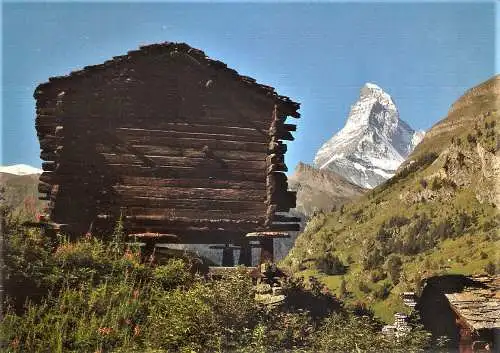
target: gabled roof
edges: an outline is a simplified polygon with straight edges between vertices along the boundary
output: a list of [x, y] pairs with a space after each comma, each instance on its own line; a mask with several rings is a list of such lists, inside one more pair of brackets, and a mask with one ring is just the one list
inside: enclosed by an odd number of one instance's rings
[[471, 286], [465, 287], [463, 291], [458, 293], [445, 294], [454, 312], [473, 330], [489, 329], [500, 328], [500, 274], [492, 277], [488, 276], [476, 276], [470, 278], [478, 285], [473, 287]]
[[116, 56], [102, 64], [86, 66], [83, 69], [71, 72], [69, 75], [53, 77], [49, 78], [49, 82], [40, 84], [35, 90], [34, 97], [37, 98], [44, 94], [42, 92], [53, 84], [79, 77], [89, 76], [103, 69], [115, 66], [124, 62], [131, 62], [140, 57], [160, 55], [167, 53], [174, 53], [186, 55], [192, 60], [204, 66], [218, 70], [223, 70], [224, 72], [233, 76], [235, 80], [239, 80], [249, 88], [261, 94], [272, 98], [278, 103], [287, 107], [287, 113], [295, 118], [299, 118], [301, 114], [296, 111], [300, 108], [300, 104], [293, 101], [288, 97], [277, 94], [274, 88], [266, 85], [257, 83], [255, 79], [247, 76], [239, 75], [237, 71], [227, 67], [223, 62], [209, 58], [203, 51], [191, 47], [185, 43], [163, 42], [165, 43], [154, 44], [142, 46], [137, 50], [128, 51], [126, 55]]

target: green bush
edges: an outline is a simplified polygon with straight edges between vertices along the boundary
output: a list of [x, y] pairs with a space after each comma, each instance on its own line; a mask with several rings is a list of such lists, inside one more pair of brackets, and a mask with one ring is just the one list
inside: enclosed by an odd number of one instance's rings
[[152, 276], [154, 281], [162, 288], [166, 290], [172, 289], [185, 284], [192, 280], [192, 274], [189, 272], [185, 262], [180, 259], [169, 259], [166, 265], [160, 265], [154, 268], [152, 272]]
[[490, 261], [485, 265], [484, 269], [487, 274], [491, 275], [495, 275], [497, 271], [497, 269], [495, 265], [492, 261]]
[[416, 352], [431, 351], [429, 335], [419, 327], [415, 327], [412, 332], [399, 339], [384, 335], [380, 333], [380, 326], [365, 316], [347, 315], [334, 314], [327, 318], [315, 334], [314, 347], [313, 351], [319, 352]]
[[[26, 232], [15, 224], [8, 224], [5, 241], [8, 251], [4, 268], [9, 284], [18, 283], [25, 289], [27, 284], [38, 290], [25, 295], [11, 295], [12, 306], [6, 311], [0, 326], [0, 340], [7, 352], [53, 353], [66, 352], [125, 352], [182, 352], [201, 351], [270, 352], [293, 351], [302, 352], [331, 351], [330, 347], [342, 347], [342, 351], [355, 349], [353, 328], [362, 334], [361, 352], [367, 347], [392, 348], [379, 331], [380, 327], [366, 308], [361, 305], [350, 311], [316, 279], [310, 278], [308, 287], [302, 279], [289, 278], [282, 284], [286, 300], [281, 306], [270, 308], [256, 302], [252, 278], [243, 270], [214, 281], [193, 273], [192, 267], [182, 259], [172, 258], [158, 265], [142, 262], [140, 254], [125, 248], [118, 236], [110, 244], [91, 238], [75, 241], [60, 240], [56, 245], [48, 242], [37, 232]], [[425, 340], [412, 342], [409, 350], [425, 347]], [[336, 256], [329, 259], [331, 265], [341, 267], [341, 262]], [[344, 327], [338, 332], [332, 329], [341, 322]], [[369, 315], [360, 319], [355, 315]]]
[[338, 256], [329, 252], [327, 252], [320, 256], [315, 259], [316, 266], [319, 270], [328, 275], [337, 275], [346, 274], [347, 268], [343, 263]]
[[377, 286], [376, 287], [373, 292], [374, 295], [376, 299], [383, 300], [385, 300], [389, 295], [392, 288], [391, 284], [387, 282], [385, 282], [381, 285]]
[[367, 270], [372, 269], [378, 268], [379, 266], [383, 264], [384, 259], [381, 251], [379, 247], [373, 242], [369, 242], [363, 246], [361, 255], [363, 268]]
[[401, 259], [398, 255], [391, 255], [388, 259], [386, 263], [387, 272], [388, 272], [392, 282], [397, 285], [399, 282], [403, 263]]
[[378, 282], [386, 278], [387, 278], [387, 273], [381, 269], [379, 268], [375, 269], [373, 269], [370, 273], [370, 280], [374, 283]]
[[358, 289], [362, 292], [366, 294], [370, 293], [371, 291], [370, 287], [363, 281], [362, 281], [358, 283]]

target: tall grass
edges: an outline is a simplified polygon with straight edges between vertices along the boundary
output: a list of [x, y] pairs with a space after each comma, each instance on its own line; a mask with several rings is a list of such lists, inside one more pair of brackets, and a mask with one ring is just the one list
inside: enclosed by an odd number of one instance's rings
[[[36, 231], [25, 231], [14, 221], [7, 225], [5, 235], [6, 249], [5, 270], [10, 304], [0, 325], [0, 352], [56, 353], [77, 352], [103, 353], [108, 352], [272, 352], [281, 351], [319, 352], [330, 350], [323, 344], [328, 337], [320, 337], [315, 332], [325, 332], [332, 337], [328, 342], [336, 342], [341, 336], [346, 351], [364, 351], [356, 345], [356, 336], [329, 332], [327, 318], [336, 313], [344, 319], [344, 330], [362, 330], [363, 340], [374, 343], [363, 346], [383, 351], [404, 348], [401, 344], [381, 336], [376, 325], [357, 326], [356, 314], [344, 308], [338, 299], [321, 289], [318, 281], [310, 290], [302, 281], [291, 280], [284, 283], [284, 290], [288, 300], [280, 307], [268, 308], [256, 302], [253, 281], [243, 270], [218, 280], [211, 280], [196, 272], [189, 260], [171, 257], [157, 264], [145, 260], [139, 250], [127, 248], [117, 235], [108, 243], [89, 235], [77, 241], [70, 241], [61, 236], [54, 244], [45, 239]], [[420, 330], [416, 330], [417, 343], [404, 351], [419, 351], [428, 343], [426, 336]]]

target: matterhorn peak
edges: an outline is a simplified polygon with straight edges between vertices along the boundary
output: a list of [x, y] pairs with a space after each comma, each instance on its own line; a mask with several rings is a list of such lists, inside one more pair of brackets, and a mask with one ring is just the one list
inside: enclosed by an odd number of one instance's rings
[[360, 95], [363, 96], [368, 95], [372, 95], [381, 93], [385, 93], [378, 85], [370, 82], [368, 82], [364, 84], [364, 85], [361, 89]]
[[393, 176], [397, 168], [408, 156], [423, 137], [423, 132], [416, 132], [405, 122], [400, 119], [398, 110], [391, 96], [375, 83], [367, 83], [361, 88], [359, 98], [352, 106], [344, 128], [336, 134], [319, 149], [314, 160], [315, 165], [319, 168], [327, 168], [336, 172], [355, 184], [367, 188], [372, 188]]

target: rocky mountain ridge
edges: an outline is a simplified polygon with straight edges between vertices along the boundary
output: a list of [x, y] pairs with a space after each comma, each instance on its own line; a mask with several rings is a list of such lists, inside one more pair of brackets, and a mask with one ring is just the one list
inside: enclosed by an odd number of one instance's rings
[[347, 202], [348, 202], [364, 193], [366, 189], [354, 184], [343, 177], [328, 169], [319, 169], [313, 166], [300, 162], [297, 166], [293, 174], [288, 178], [289, 188], [297, 192], [296, 211], [304, 215], [308, 218], [318, 211], [330, 211], [333, 207], [338, 207]]

